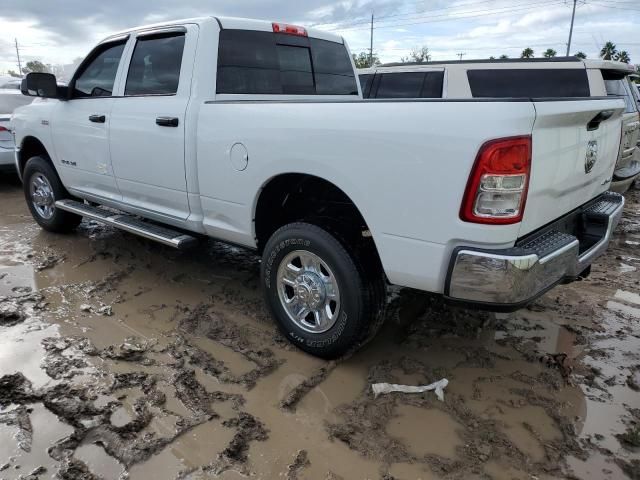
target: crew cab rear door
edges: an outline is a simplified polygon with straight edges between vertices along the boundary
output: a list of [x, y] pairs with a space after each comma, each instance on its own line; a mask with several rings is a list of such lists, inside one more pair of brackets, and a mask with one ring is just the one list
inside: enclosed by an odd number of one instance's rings
[[111, 114], [109, 141], [112, 164], [118, 187], [123, 197], [123, 202], [153, 215], [183, 220], [190, 214], [185, 173], [185, 116], [190, 97], [191, 85], [191, 74], [199, 27], [190, 25], [137, 32], [131, 40], [132, 45], [128, 52], [126, 74], [121, 86], [120, 95], [115, 99]]
[[545, 225], [580, 206], [609, 189], [618, 155], [624, 102], [620, 99], [594, 99], [579, 99], [565, 100], [559, 99], [533, 100], [536, 116], [532, 134], [532, 164], [527, 203], [520, 231], [521, 236], [531, 232]]

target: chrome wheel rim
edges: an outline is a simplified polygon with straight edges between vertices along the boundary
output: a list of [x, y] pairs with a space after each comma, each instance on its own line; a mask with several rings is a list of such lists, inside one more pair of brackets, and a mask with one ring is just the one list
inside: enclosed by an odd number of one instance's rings
[[45, 219], [49, 219], [53, 216], [55, 209], [55, 197], [50, 183], [46, 177], [43, 174], [37, 173], [32, 176], [30, 184], [30, 195], [33, 205], [39, 216]]
[[331, 329], [337, 321], [340, 305], [340, 294], [338, 284], [334, 274], [327, 264], [317, 254], [304, 250], [297, 250], [291, 252], [284, 257], [279, 266], [277, 274], [278, 292], [281, 303], [290, 320], [297, 326], [306, 332], [318, 334], [323, 333]]

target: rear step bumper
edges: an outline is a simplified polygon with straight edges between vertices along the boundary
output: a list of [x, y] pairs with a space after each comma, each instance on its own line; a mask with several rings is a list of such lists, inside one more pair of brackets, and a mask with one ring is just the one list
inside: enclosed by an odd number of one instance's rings
[[621, 217], [624, 205], [624, 198], [618, 194], [607, 192], [575, 211], [557, 220], [550, 225], [516, 243], [511, 249], [493, 250], [458, 247], [453, 252], [445, 287], [445, 297], [449, 300], [495, 311], [513, 311], [524, 306], [559, 283], [577, 278], [590, 267], [591, 263], [607, 249], [611, 236]]
[[60, 200], [55, 203], [57, 208], [97, 221], [166, 245], [182, 250], [189, 248], [198, 242], [195, 237], [164, 227], [149, 223], [134, 216], [110, 211], [72, 200]]

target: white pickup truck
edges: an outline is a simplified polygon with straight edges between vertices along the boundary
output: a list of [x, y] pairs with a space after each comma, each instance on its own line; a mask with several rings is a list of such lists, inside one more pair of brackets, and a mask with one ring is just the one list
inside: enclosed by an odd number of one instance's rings
[[380, 324], [387, 283], [438, 293], [452, 301], [480, 308], [509, 310], [519, 308], [555, 285], [587, 274], [592, 261], [605, 250], [623, 208], [623, 197], [607, 192], [620, 145], [622, 100], [608, 98], [363, 100], [349, 51], [342, 37], [281, 23], [210, 17], [146, 26], [113, 35], [100, 43], [80, 66], [67, 87], [59, 87], [51, 74], [30, 74], [21, 85], [24, 94], [42, 97], [14, 112], [16, 165], [24, 181], [25, 197], [35, 220], [47, 231], [72, 231], [84, 216], [181, 249], [194, 244], [203, 235], [257, 250], [262, 256], [261, 276], [267, 302], [285, 336], [305, 351], [327, 358], [339, 356], [370, 336]]

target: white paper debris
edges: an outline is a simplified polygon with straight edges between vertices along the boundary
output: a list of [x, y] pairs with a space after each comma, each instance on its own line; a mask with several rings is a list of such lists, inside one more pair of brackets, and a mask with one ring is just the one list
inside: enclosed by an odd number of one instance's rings
[[445, 378], [426, 386], [412, 386], [383, 383], [373, 384], [372, 388], [374, 395], [376, 398], [381, 394], [385, 394], [393, 392], [412, 393], [422, 393], [428, 391], [434, 391], [440, 401], [444, 401], [444, 389], [449, 384], [448, 379]]

